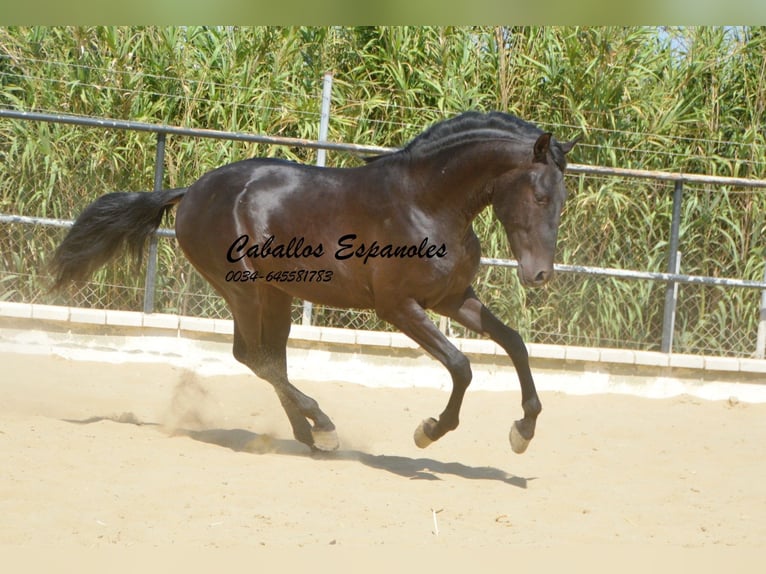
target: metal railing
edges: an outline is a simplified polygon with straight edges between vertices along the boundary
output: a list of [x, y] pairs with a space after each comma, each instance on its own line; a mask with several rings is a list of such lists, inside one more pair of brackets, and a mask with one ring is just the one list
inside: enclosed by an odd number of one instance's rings
[[[680, 274], [678, 248], [684, 184], [688, 183], [755, 188], [766, 188], [766, 181], [692, 174], [634, 170], [570, 164], [567, 173], [578, 175], [646, 179], [673, 183], [673, 205], [668, 254], [668, 267], [665, 273], [587, 266], [559, 264], [555, 267], [559, 273], [601, 278], [656, 282], [665, 285], [665, 299], [662, 323], [662, 340], [658, 350], [668, 353], [673, 351], [675, 317], [677, 312], [679, 284], [688, 284], [730, 288], [761, 290], [758, 330], [756, 341], [750, 351], [738, 350], [736, 354], [763, 357], [766, 344], [766, 272], [762, 281], [743, 279]], [[166, 137], [171, 136], [177, 137], [210, 138], [362, 154], [373, 154], [393, 151], [393, 148], [323, 141], [323, 136], [316, 140], [168, 126], [138, 122], [0, 109], [0, 118], [76, 125], [94, 128], [150, 132], [156, 135], [156, 147], [153, 190], [161, 189], [164, 172]], [[157, 280], [157, 258], [158, 238], [175, 236], [172, 230], [160, 229], [152, 240], [147, 265], [146, 279], [143, 290], [143, 311], [149, 313], [155, 311], [155, 296]], [[52, 227], [68, 227], [71, 221], [6, 214], [0, 216], [0, 224], [13, 224]], [[515, 267], [517, 262], [506, 259], [482, 258], [482, 265], [501, 267]], [[312, 307], [307, 305], [294, 319], [305, 323], [312, 323]], [[326, 76], [324, 101], [329, 102], [328, 90], [332, 79]], [[323, 108], [322, 121], [326, 124], [329, 117], [329, 105]], [[0, 297], [3, 297], [2, 282], [4, 278], [0, 275]]]

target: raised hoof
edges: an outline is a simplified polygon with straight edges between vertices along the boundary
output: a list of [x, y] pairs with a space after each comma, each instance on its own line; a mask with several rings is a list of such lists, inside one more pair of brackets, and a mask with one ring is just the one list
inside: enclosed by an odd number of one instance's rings
[[513, 451], [517, 454], [521, 454], [525, 452], [531, 440], [523, 437], [518, 429], [517, 422], [514, 422], [511, 428], [509, 435], [509, 440]]
[[329, 452], [337, 450], [339, 446], [339, 442], [337, 434], [335, 430], [324, 431], [312, 429], [313, 445], [314, 448], [320, 451]]
[[425, 448], [435, 441], [427, 435], [425, 428], [427, 425], [430, 429], [435, 425], [437, 421], [433, 418], [429, 418], [422, 421], [416, 429], [414, 433], [414, 441], [416, 445], [420, 448]]

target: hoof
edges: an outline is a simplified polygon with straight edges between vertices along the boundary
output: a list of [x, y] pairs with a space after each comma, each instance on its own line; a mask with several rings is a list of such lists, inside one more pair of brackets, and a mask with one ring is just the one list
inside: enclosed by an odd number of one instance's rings
[[335, 430], [324, 431], [312, 429], [311, 433], [313, 438], [313, 447], [321, 451], [328, 452], [337, 450], [339, 446], [339, 442], [337, 434]]
[[425, 426], [433, 427], [436, 423], [435, 419], [430, 418], [422, 421], [416, 429], [414, 433], [414, 441], [416, 445], [420, 448], [425, 448], [435, 441], [426, 434]]
[[520, 454], [524, 453], [528, 446], [530, 442], [530, 440], [523, 437], [519, 431], [517, 422], [514, 422], [511, 428], [509, 435], [509, 439], [512, 449], [516, 454]]

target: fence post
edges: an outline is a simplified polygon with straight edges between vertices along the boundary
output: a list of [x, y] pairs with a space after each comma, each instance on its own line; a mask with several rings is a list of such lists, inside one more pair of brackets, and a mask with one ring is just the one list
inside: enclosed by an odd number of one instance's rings
[[[156, 283], [157, 265], [158, 236], [155, 233], [150, 240], [145, 283], [144, 305], [143, 312], [148, 314], [153, 313]], [[156, 150], [154, 180], [153, 190], [158, 191], [162, 189], [162, 184], [164, 173], [164, 166], [165, 146], [166, 136], [164, 132], [157, 132], [157, 146]]]
[[[669, 284], [672, 285], [672, 301], [669, 306], [669, 314], [663, 326], [667, 325], [667, 330], [668, 334], [663, 333], [663, 352], [668, 353], [673, 353], [673, 344], [675, 329], [675, 323], [677, 308], [679, 286], [678, 282], [673, 281]], [[676, 266], [672, 273], [680, 274], [681, 260], [682, 254], [679, 250], [676, 254], [675, 263]]]
[[[766, 288], [761, 293], [759, 320], [755, 357], [759, 359], [764, 359], [766, 355]], [[766, 269], [764, 269], [763, 282], [766, 283]]]
[[[323, 88], [321, 106], [321, 111], [318, 142], [326, 142], [328, 133], [330, 112], [333, 77], [331, 73], [326, 73], [323, 78]], [[304, 301], [303, 308], [302, 325], [312, 325], [312, 320], [313, 304], [309, 301]], [[326, 150], [322, 148], [318, 148], [316, 165], [321, 167], [325, 166], [326, 158]]]
[[[680, 230], [681, 208], [683, 188], [683, 180], [676, 180], [674, 188], [673, 203], [669, 252], [669, 259], [668, 272], [677, 274], [679, 270], [679, 256], [678, 249], [680, 238]], [[677, 297], [677, 282], [669, 281], [666, 289], [663, 319], [663, 330], [661, 347], [662, 353], [671, 353], [673, 340], [675, 316]]]

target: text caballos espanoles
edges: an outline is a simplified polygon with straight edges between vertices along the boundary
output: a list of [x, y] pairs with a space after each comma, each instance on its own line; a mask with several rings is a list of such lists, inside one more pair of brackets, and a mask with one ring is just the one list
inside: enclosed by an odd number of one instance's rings
[[[338, 261], [353, 258], [362, 259], [365, 265], [372, 258], [383, 258], [387, 259], [400, 258], [441, 258], [447, 255], [447, 248], [444, 242], [440, 245], [432, 244], [427, 236], [418, 244], [381, 244], [375, 240], [370, 243], [357, 242], [357, 234], [346, 234], [338, 239], [334, 256]], [[294, 237], [285, 243], [277, 241], [273, 234], [261, 243], [251, 243], [249, 235], [243, 234], [231, 244], [227, 252], [227, 261], [234, 263], [246, 258], [255, 259], [265, 259], [272, 258], [283, 259], [318, 258], [325, 254], [323, 243], [311, 244], [302, 237]]]

